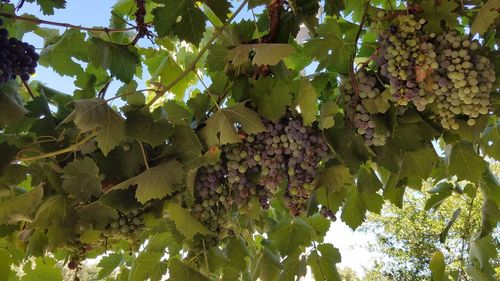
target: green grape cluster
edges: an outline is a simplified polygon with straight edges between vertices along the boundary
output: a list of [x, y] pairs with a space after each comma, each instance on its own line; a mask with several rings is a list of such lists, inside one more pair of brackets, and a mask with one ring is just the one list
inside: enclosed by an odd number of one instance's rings
[[[423, 86], [423, 95], [428, 96], [430, 91], [435, 98], [431, 98], [432, 110], [435, 118], [441, 121], [442, 128], [458, 130], [459, 126], [458, 120], [465, 119], [469, 126], [474, 126], [477, 118], [488, 113], [490, 108], [490, 96], [496, 77], [493, 64], [487, 57], [483, 55], [478, 41], [461, 35], [455, 31], [439, 34], [434, 41], [437, 47], [439, 68], [432, 75], [432, 79]], [[416, 103], [417, 109], [422, 110], [423, 108], [422, 104]]]
[[381, 44], [380, 52], [377, 58], [377, 62], [381, 67], [381, 74], [388, 79], [391, 86], [390, 89], [393, 100], [396, 104], [404, 106], [409, 104], [418, 93], [417, 87], [421, 79], [422, 75], [439, 67], [436, 61], [436, 54], [433, 44], [427, 39], [434, 37], [434, 34], [424, 34], [422, 27], [427, 22], [423, 19], [417, 20], [414, 15], [402, 15], [397, 18], [387, 31], [381, 33], [379, 40]]
[[374, 115], [367, 110], [363, 103], [363, 100], [374, 99], [379, 97], [384, 88], [378, 81], [375, 72], [363, 71], [356, 72], [356, 76], [359, 92], [359, 96], [356, 104], [352, 104], [354, 95], [353, 87], [349, 78], [341, 78], [341, 82], [339, 88], [340, 92], [343, 97], [345, 102], [344, 106], [347, 116], [352, 117], [352, 123], [357, 133], [363, 136], [367, 145], [380, 146], [384, 145], [389, 137], [389, 133], [377, 129], [375, 120], [373, 119]]
[[104, 231], [103, 234], [106, 238], [130, 238], [135, 237], [139, 235], [143, 232], [145, 228], [144, 221], [144, 211], [140, 210], [133, 210], [128, 213], [119, 213], [119, 217], [111, 222], [109, 224]]

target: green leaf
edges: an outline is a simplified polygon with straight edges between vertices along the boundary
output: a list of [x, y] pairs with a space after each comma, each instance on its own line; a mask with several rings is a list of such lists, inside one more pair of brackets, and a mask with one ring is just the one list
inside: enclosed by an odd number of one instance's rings
[[455, 210], [450, 220], [447, 224], [446, 226], [440, 234], [440, 242], [444, 244], [447, 237], [449, 231], [460, 214], [461, 212], [461, 208], [459, 208]]
[[79, 222], [81, 225], [90, 227], [96, 229], [103, 229], [113, 220], [118, 218], [118, 213], [115, 209], [110, 207], [103, 204], [99, 201], [96, 201], [89, 204], [77, 207], [76, 210], [79, 218]]
[[394, 173], [391, 173], [384, 187], [383, 194], [384, 199], [388, 200], [396, 206], [400, 208], [404, 207], [403, 206], [403, 200], [406, 187], [403, 182], [399, 180], [399, 175]]
[[335, 264], [341, 262], [340, 252], [330, 244], [322, 244], [317, 247], [318, 250], [314, 250], [308, 257], [307, 262], [311, 269], [314, 276], [315, 280], [324, 281], [340, 281], [342, 280], [338, 271]]
[[38, 210], [32, 223], [30, 227], [36, 228], [38, 227], [47, 229], [55, 225], [62, 227], [70, 227], [74, 225], [77, 220], [77, 216], [75, 211], [70, 205], [70, 204], [66, 198], [60, 195], [55, 195], [45, 200]]
[[35, 269], [31, 269], [31, 262], [26, 263], [22, 270], [26, 273], [21, 279], [21, 281], [62, 281], [62, 274], [59, 268], [56, 264], [55, 260], [45, 257], [40, 257], [35, 260], [35, 265], [36, 263]]
[[256, 268], [258, 275], [262, 281], [272, 281], [276, 280], [280, 272], [283, 267], [281, 264], [279, 255], [277, 255], [271, 251], [267, 248], [264, 248], [257, 254], [258, 258], [258, 262]]
[[478, 11], [474, 20], [471, 27], [471, 34], [476, 34], [483, 35], [488, 29], [495, 21], [495, 20], [500, 14], [497, 9], [500, 7], [500, 0], [490, 0], [484, 4]]
[[127, 189], [132, 185], [137, 185], [136, 197], [139, 202], [143, 204], [153, 199], [161, 199], [173, 193], [177, 189], [176, 185], [181, 184], [183, 179], [184, 174], [182, 166], [177, 160], [172, 160], [148, 169], [142, 173], [113, 187], [110, 191], [122, 189]]
[[[53, 15], [54, 13], [54, 9], [62, 9], [66, 7], [66, 1], [64, 0], [36, 0], [37, 4], [40, 6], [41, 10], [44, 15]], [[30, 1], [28, 2], [32, 2], [34, 1]]]
[[311, 227], [314, 231], [315, 235], [313, 235], [315, 240], [321, 242], [322, 238], [323, 239], [330, 228], [331, 221], [328, 219], [319, 214], [315, 214], [306, 218], [305, 219], [305, 220]]
[[97, 130], [96, 139], [99, 147], [105, 156], [116, 146], [122, 141], [125, 136], [125, 123], [122, 117], [109, 106], [105, 101], [98, 99], [94, 99], [90, 100], [78, 100], [74, 102], [75, 109], [73, 111], [63, 122], [73, 121], [78, 128], [83, 131], [86, 132]]
[[335, 165], [326, 168], [322, 172], [320, 176], [319, 175], [318, 187], [325, 187], [329, 189], [329, 192], [339, 191], [343, 188], [352, 184], [354, 181], [353, 177], [347, 167], [342, 165]]
[[357, 174], [357, 186], [360, 192], [371, 193], [375, 193], [382, 188], [382, 184], [379, 179], [375, 173], [372, 169], [365, 166], [364, 166], [362, 167], [361, 167]]
[[97, 278], [102, 279], [107, 277], [108, 276], [120, 266], [124, 260], [123, 255], [120, 253], [112, 253], [108, 255], [104, 257], [103, 257], [97, 265], [97, 267], [101, 268], [98, 274]]
[[165, 142], [167, 138], [171, 136], [172, 132], [172, 127], [166, 119], [154, 120], [153, 117], [149, 111], [139, 110], [134, 111], [130, 111], [126, 113], [127, 118], [125, 122], [127, 135], [136, 139], [150, 144], [153, 146], [157, 146]]
[[184, 163], [190, 164], [201, 155], [203, 147], [199, 139], [194, 130], [189, 127], [185, 126], [175, 126], [172, 136], [173, 148], [177, 150], [177, 154], [180, 160]]
[[208, 281], [211, 280], [187, 264], [175, 258], [170, 260], [169, 265], [170, 280], [175, 281]]
[[458, 15], [454, 11], [458, 7], [458, 3], [452, 0], [444, 0], [437, 2], [433, 0], [425, 0], [420, 4], [423, 10], [423, 18], [429, 22], [422, 29], [427, 32], [431, 32], [440, 33], [442, 30], [441, 25], [441, 21], [445, 21], [447, 28], [452, 29], [456, 27]]
[[426, 147], [415, 151], [407, 152], [404, 154], [401, 166], [400, 172], [400, 178], [409, 177], [414, 177], [422, 179], [427, 179], [431, 175], [434, 165], [438, 161], [438, 157], [435, 151], [432, 147], [428, 146]]
[[310, 39], [304, 46], [304, 52], [311, 57], [317, 59], [319, 63], [318, 69], [328, 68], [341, 74], [348, 74], [349, 64], [350, 59], [354, 50], [354, 37], [349, 33], [344, 33], [341, 28], [341, 26], [337, 20], [332, 18], [326, 18], [325, 22], [317, 29], [317, 37]]
[[252, 91], [252, 99], [256, 105], [260, 114], [264, 117], [272, 120], [276, 120], [284, 116], [288, 106], [290, 106], [292, 101], [292, 97], [290, 93], [290, 88], [289, 84], [281, 80], [275, 79], [269, 77], [265, 77], [254, 81], [254, 87]]
[[76, 59], [85, 62], [89, 61], [88, 60], [89, 43], [85, 40], [85, 34], [75, 29], [68, 29], [60, 36], [50, 39], [46, 39], [45, 45], [43, 49], [40, 53], [39, 63], [43, 66], [50, 67], [60, 75], [74, 76], [83, 74], [83, 67], [72, 59]]
[[198, 233], [202, 235], [215, 235], [195, 218], [185, 209], [179, 205], [174, 203], [168, 204], [166, 209], [169, 217], [175, 223], [176, 227], [188, 240], [192, 240], [194, 236]]
[[445, 268], [446, 266], [443, 253], [440, 251], [435, 251], [431, 259], [429, 266], [431, 270], [432, 278], [433, 281], [440, 281], [444, 280], [445, 272]]
[[319, 121], [319, 127], [322, 129], [327, 129], [332, 127], [336, 124], [335, 123], [334, 115], [339, 112], [339, 108], [337, 104], [335, 102], [329, 101], [330, 102], [322, 103], [321, 106]]
[[342, 209], [341, 218], [350, 228], [354, 230], [361, 225], [364, 221], [366, 217], [366, 210], [379, 214], [384, 202], [383, 197], [376, 193], [370, 194], [359, 192], [356, 188], [352, 188]]
[[228, 14], [230, 14], [231, 3], [226, 0], [203, 0], [203, 1], [214, 13], [223, 23], [228, 18]]
[[239, 103], [230, 107], [218, 109], [206, 122], [206, 126], [201, 130], [200, 134], [208, 147], [232, 143], [236, 143], [241, 141], [239, 135], [236, 125], [240, 125], [243, 131], [249, 134], [254, 134], [262, 132], [266, 130], [258, 114], [252, 110], [246, 107], [243, 103]]
[[[154, 81], [159, 80], [164, 85], [169, 85], [173, 83], [175, 79], [181, 75], [184, 71], [181, 67], [172, 57], [169, 53], [165, 52], [159, 52], [151, 54], [153, 55], [146, 59], [145, 62], [151, 74], [151, 80]], [[186, 75], [172, 87], [169, 91], [175, 95], [175, 99], [180, 101], [184, 99], [185, 93], [187, 88], [195, 81], [196, 77], [195, 72], [191, 72]]]
[[235, 47], [229, 51], [227, 59], [232, 62], [235, 67], [242, 66], [250, 61], [250, 53], [253, 52], [252, 65], [262, 66], [260, 65], [277, 65], [281, 60], [295, 52], [295, 49], [291, 45], [287, 44], [242, 44]]
[[0, 85], [0, 126], [2, 127], [5, 125], [11, 125], [16, 123], [23, 119], [28, 112], [22, 104], [22, 102], [15, 98], [18, 94], [18, 87], [13, 82], [9, 82], [4, 84]]
[[304, 257], [300, 258], [299, 259], [301, 251], [296, 251], [296, 253], [288, 255], [283, 262], [283, 269], [277, 281], [294, 281], [301, 277], [305, 276], [307, 272], [307, 266], [306, 261]]
[[362, 103], [368, 113], [372, 114], [383, 113], [388, 112], [386, 111], [390, 108], [390, 104], [389, 101], [391, 98], [391, 94], [389, 90], [390, 89], [387, 89], [384, 91], [379, 95], [374, 98], [362, 99]]
[[9, 280], [9, 276], [12, 276], [10, 275], [15, 273], [11, 271], [11, 266], [14, 262], [14, 260], [7, 249], [1, 249], [0, 247], [0, 260], [2, 261], [0, 264], [0, 281], [5, 281]]
[[247, 262], [247, 258], [249, 254], [248, 248], [244, 241], [240, 236], [231, 238], [230, 239], [227, 245], [224, 250], [227, 257], [230, 257], [229, 265], [240, 270], [238, 271], [243, 271], [246, 267]]
[[296, 102], [299, 107], [303, 122], [306, 125], [310, 125], [314, 121], [316, 116], [318, 112], [318, 96], [316, 91], [312, 84], [311, 84], [307, 78], [302, 78], [299, 85], [298, 93], [296, 98]]
[[451, 146], [449, 150], [447, 159], [448, 175], [456, 175], [459, 179], [463, 180], [467, 180], [472, 182], [476, 184], [481, 177], [486, 167], [486, 163], [484, 159], [477, 154], [471, 144], [467, 143], [460, 142]]
[[155, 29], [159, 36], [176, 36], [180, 39], [198, 45], [203, 37], [203, 33], [205, 30], [205, 26], [206, 16], [197, 6], [194, 0], [180, 0], [178, 1], [164, 0], [159, 1], [164, 7], [158, 7], [153, 10], [154, 19], [153, 22]]
[[167, 117], [168, 120], [174, 125], [182, 125], [186, 126], [190, 125], [193, 117], [192, 113], [189, 110], [183, 103], [177, 102], [173, 100], [170, 100], [165, 103], [165, 109]]
[[273, 246], [277, 248], [282, 256], [287, 255], [295, 250], [298, 246], [307, 246], [311, 241], [312, 228], [303, 220], [298, 218], [292, 220], [286, 219], [282, 220], [269, 231], [269, 238], [272, 242]]
[[164, 253], [158, 252], [141, 252], [134, 261], [129, 275], [129, 281], [140, 281], [147, 280], [153, 275], [159, 274], [156, 271], [164, 271], [164, 273], [167, 271], [166, 262], [162, 262], [161, 259]]
[[469, 255], [469, 259], [471, 263], [474, 267], [476, 271], [494, 276], [495, 271], [491, 264], [489, 260], [497, 258], [497, 249], [491, 237], [489, 236], [483, 238], [477, 239], [471, 242], [470, 243]]
[[500, 161], [500, 127], [499, 129], [500, 124], [496, 121], [495, 123], [487, 127], [483, 133], [483, 135], [481, 139], [481, 147], [486, 154], [491, 157], [499, 161]]
[[89, 48], [89, 58], [90, 62], [110, 71], [111, 75], [115, 76], [126, 84], [131, 81], [136, 71], [136, 67], [140, 66], [140, 58], [135, 48], [130, 45], [122, 45], [104, 41], [95, 37], [91, 39], [91, 44]]
[[0, 202], [0, 224], [16, 224], [21, 221], [30, 221], [32, 216], [38, 208], [42, 202], [44, 191], [43, 186], [39, 185], [29, 192], [12, 198], [8, 200]]
[[86, 157], [83, 159], [77, 159], [67, 165], [63, 170], [64, 171], [62, 188], [69, 194], [69, 198], [72, 198], [79, 202], [86, 202], [94, 196], [99, 195], [102, 189], [101, 186], [101, 181], [105, 178], [101, 175], [99, 175], [99, 168], [91, 158]]

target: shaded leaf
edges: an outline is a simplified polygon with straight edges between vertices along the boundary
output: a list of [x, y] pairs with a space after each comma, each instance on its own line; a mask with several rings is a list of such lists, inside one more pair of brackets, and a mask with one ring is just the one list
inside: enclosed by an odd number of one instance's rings
[[175, 223], [176, 227], [188, 240], [192, 240], [194, 236], [198, 233], [204, 235], [215, 235], [195, 218], [185, 209], [179, 205], [174, 203], [168, 204], [166, 209], [169, 217]]
[[104, 177], [99, 174], [99, 168], [91, 158], [87, 157], [83, 159], [76, 159], [63, 168], [64, 174], [62, 175], [63, 181], [62, 187], [69, 195], [69, 197], [81, 202], [86, 202], [94, 196], [100, 195], [101, 189], [101, 182]]
[[44, 191], [42, 185], [39, 185], [29, 192], [12, 198], [8, 200], [0, 202], [0, 224], [16, 224], [21, 221], [30, 221], [33, 215], [38, 208], [42, 202]]

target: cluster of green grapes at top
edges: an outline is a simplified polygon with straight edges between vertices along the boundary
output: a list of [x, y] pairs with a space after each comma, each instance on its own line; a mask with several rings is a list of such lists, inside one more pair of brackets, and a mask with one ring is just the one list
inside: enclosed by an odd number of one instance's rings
[[[19, 76], [21, 80], [26, 81], [30, 79], [30, 75], [34, 74], [39, 56], [35, 51], [35, 48], [29, 44], [13, 37], [9, 37], [9, 32], [4, 28], [0, 28], [0, 85]], [[0, 18], [0, 26], [4, 25], [3, 22]]]
[[[293, 116], [289, 116], [274, 122], [263, 120], [267, 130], [259, 134], [244, 136], [241, 143], [225, 145], [222, 148], [221, 161], [217, 164], [203, 167], [198, 170], [195, 185], [195, 203], [192, 209], [192, 214], [211, 230], [222, 236], [231, 232], [226, 226], [229, 219], [228, 212], [243, 209], [253, 202], [258, 202], [262, 209], [268, 209], [270, 205], [270, 200], [283, 190], [285, 204], [293, 216], [304, 214], [308, 200], [314, 188], [313, 182], [322, 161], [327, 160], [328, 156], [328, 146], [315, 128], [304, 126], [300, 118]], [[325, 216], [333, 218], [335, 214], [331, 212], [322, 212]]]
[[113, 238], [122, 239], [133, 239], [143, 233], [145, 229], [144, 220], [144, 210], [135, 209], [127, 213], [123, 213], [119, 212], [118, 218], [109, 223], [109, 224], [103, 232], [103, 236], [108, 239], [115, 239]]
[[367, 145], [380, 146], [384, 145], [389, 137], [389, 133], [377, 129], [373, 114], [369, 113], [363, 103], [365, 100], [378, 98], [384, 90], [384, 86], [379, 83], [375, 73], [371, 71], [367, 71], [363, 70], [356, 73], [356, 78], [358, 86], [359, 94], [356, 104], [353, 104], [354, 100], [354, 92], [352, 84], [349, 78], [343, 77], [339, 86], [339, 90], [345, 101], [344, 108], [347, 116], [350, 116], [352, 120], [352, 124], [356, 130], [357, 133], [363, 136]]
[[423, 26], [427, 23], [425, 19], [417, 20], [414, 15], [399, 15], [386, 31], [381, 33], [379, 37], [380, 46], [376, 61], [380, 68], [380, 73], [388, 82], [392, 97], [392, 101], [397, 105], [404, 106], [412, 104], [420, 111], [430, 109], [431, 117], [439, 121], [444, 129], [459, 129], [459, 119], [470, 126], [475, 126], [477, 118], [488, 113], [490, 108], [490, 94], [496, 77], [492, 62], [486, 57], [487, 51], [481, 47], [478, 40], [471, 40], [468, 36], [462, 35], [455, 31], [444, 32], [440, 34], [428, 33], [422, 31]]

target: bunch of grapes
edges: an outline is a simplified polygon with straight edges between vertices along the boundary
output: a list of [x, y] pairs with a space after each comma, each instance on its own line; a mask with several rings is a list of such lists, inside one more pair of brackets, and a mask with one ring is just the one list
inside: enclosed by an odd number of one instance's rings
[[[469, 38], [461, 35], [457, 32], [453, 31], [438, 35], [435, 39], [436, 50], [438, 54], [437, 59], [439, 67], [436, 71], [432, 73], [432, 79], [421, 84], [421, 86], [427, 97], [430, 91], [435, 97], [432, 101], [432, 110], [435, 118], [441, 121], [442, 128], [458, 130], [459, 126], [458, 120], [465, 119], [469, 126], [474, 126], [477, 118], [481, 115], [488, 114], [490, 106], [490, 93], [496, 78], [494, 67], [491, 61], [481, 53], [479, 42], [476, 40], [469, 40]], [[423, 110], [422, 106], [417, 105], [417, 109]]]
[[363, 136], [367, 145], [381, 146], [385, 144], [389, 136], [389, 132], [378, 131], [374, 120], [373, 119], [374, 115], [367, 111], [367, 110], [363, 103], [364, 100], [373, 99], [379, 97], [384, 88], [378, 81], [375, 73], [363, 70], [356, 73], [356, 77], [358, 85], [359, 93], [358, 99], [356, 105], [352, 104], [354, 96], [354, 91], [350, 79], [342, 78], [339, 90], [343, 97], [345, 102], [345, 108], [347, 116], [351, 116], [354, 128], [356, 129], [357, 133]]
[[103, 233], [106, 238], [124, 238], [124, 239], [136, 237], [141, 234], [144, 230], [144, 210], [134, 210], [126, 214], [119, 212], [119, 217], [108, 225]]
[[192, 209], [192, 214], [212, 231], [218, 233], [220, 238], [231, 232], [228, 228], [228, 213], [246, 208], [253, 198], [258, 201], [263, 210], [269, 208], [270, 200], [278, 194], [280, 188], [284, 188], [284, 201], [291, 214], [296, 216], [305, 212], [307, 202], [313, 190], [313, 184], [320, 162], [328, 158], [328, 147], [326, 143], [314, 128], [304, 126], [300, 118], [293, 116], [288, 116], [276, 121], [262, 120], [267, 131], [254, 135], [243, 136], [242, 143], [223, 145], [220, 163], [202, 167], [198, 170], [195, 182], [195, 202]]
[[206, 166], [199, 168], [197, 172], [197, 176], [195, 182], [195, 202], [192, 211], [192, 215], [214, 232], [219, 232], [223, 231], [227, 218], [226, 214], [230, 206], [230, 197], [229, 190], [225, 185], [225, 178], [226, 170], [224, 166], [218, 163], [214, 165]]
[[[35, 70], [39, 56], [35, 51], [35, 48], [29, 44], [21, 41], [13, 37], [9, 37], [8, 31], [4, 28], [0, 28], [0, 85], [19, 76], [21, 80], [26, 81], [30, 79], [30, 75], [35, 73]], [[0, 18], [0, 26], [4, 25]]]
[[436, 61], [436, 53], [433, 45], [427, 39], [435, 34], [424, 34], [421, 29], [426, 22], [425, 19], [415, 20], [414, 15], [400, 15], [387, 31], [381, 33], [379, 39], [381, 46], [376, 61], [381, 67], [381, 74], [387, 78], [391, 86], [390, 89], [394, 102], [398, 105], [408, 105], [418, 93], [418, 83], [422, 80], [426, 73], [438, 68], [438, 64]]

